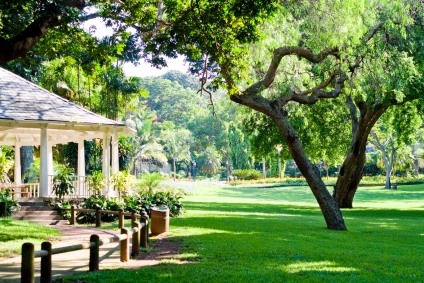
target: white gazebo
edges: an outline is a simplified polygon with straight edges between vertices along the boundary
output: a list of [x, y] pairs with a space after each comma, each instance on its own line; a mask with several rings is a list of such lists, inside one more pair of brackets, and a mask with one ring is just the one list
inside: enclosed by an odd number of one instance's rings
[[[78, 153], [77, 188], [76, 195], [84, 196], [88, 195], [81, 184], [85, 179], [84, 140], [103, 139], [103, 165], [102, 170], [106, 178], [119, 170], [118, 147], [118, 134], [131, 135], [135, 132], [124, 124], [103, 117], [87, 110], [24, 79], [0, 67], [0, 145], [15, 146], [15, 185], [21, 185], [20, 146], [40, 146], [40, 179], [39, 188], [34, 196], [47, 197], [51, 196], [51, 181], [48, 177], [53, 175], [53, 161], [52, 146], [72, 142], [78, 143]], [[110, 151], [110, 137], [112, 140], [111, 145], [112, 149]], [[108, 195], [113, 195], [109, 188]]]

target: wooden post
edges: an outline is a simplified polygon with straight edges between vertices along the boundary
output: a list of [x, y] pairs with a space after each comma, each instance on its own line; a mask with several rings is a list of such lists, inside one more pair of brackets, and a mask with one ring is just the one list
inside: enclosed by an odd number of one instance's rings
[[121, 262], [124, 262], [129, 261], [129, 229], [125, 228], [121, 228], [121, 234], [123, 234], [127, 235], [127, 238], [123, 240], [120, 241], [120, 258]]
[[141, 229], [140, 238], [141, 236], [140, 243], [140, 244], [143, 248], [147, 248], [148, 246], [149, 229], [148, 228], [148, 217], [147, 213], [143, 212], [140, 221], [142, 223], [144, 223], [144, 225]]
[[136, 221], [137, 221], [135, 214], [136, 214], [136, 210], [134, 208], [131, 212], [131, 223], [135, 222]]
[[96, 227], [101, 227], [101, 215], [100, 210], [102, 208], [98, 205], [96, 205]]
[[123, 211], [124, 211], [121, 207], [119, 210], [118, 220], [119, 218], [119, 229], [125, 228], [124, 227], [124, 218]]
[[71, 205], [71, 212], [70, 225], [75, 225], [76, 223], [76, 218], [75, 209], [75, 205]]
[[34, 245], [31, 243], [24, 243], [22, 246], [22, 252], [21, 273], [21, 283], [34, 283]]
[[99, 269], [99, 244], [100, 246], [99, 240], [99, 236], [95, 234], [94, 234], [90, 236], [90, 242], [94, 242], [95, 244], [94, 246], [90, 247], [89, 269], [89, 271], [98, 271]]
[[138, 255], [140, 251], [140, 240], [141, 230], [141, 226], [140, 222], [135, 221], [133, 222], [132, 223], [132, 228], [138, 228], [138, 229], [137, 233], [133, 233], [132, 238], [132, 254], [130, 255], [134, 256]]
[[5, 217], [7, 214], [7, 207], [6, 202], [0, 202], [0, 217]]
[[41, 275], [40, 282], [47, 283], [51, 283], [52, 281], [52, 258], [51, 260], [52, 254], [52, 244], [49, 242], [43, 242], [41, 245], [41, 250], [45, 250], [49, 253], [47, 254], [49, 255], [41, 257], [41, 266], [40, 271]]

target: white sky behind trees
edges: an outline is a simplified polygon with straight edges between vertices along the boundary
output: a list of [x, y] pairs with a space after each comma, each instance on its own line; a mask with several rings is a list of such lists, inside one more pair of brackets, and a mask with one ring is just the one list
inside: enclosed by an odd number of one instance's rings
[[[144, 62], [144, 60], [139, 61], [140, 65], [135, 66], [131, 63], [125, 63], [123, 67], [124, 71], [127, 76], [134, 76], [141, 77], [154, 76], [158, 76], [162, 75], [171, 70], [177, 70], [186, 73], [189, 66], [185, 64], [183, 56], [176, 59], [167, 59], [168, 67], [160, 69], [155, 68], [151, 67], [149, 63]], [[87, 32], [90, 26], [96, 26], [96, 31], [93, 35], [99, 38], [112, 35], [112, 30], [106, 27], [103, 22], [99, 19], [93, 19], [83, 23], [83, 27]]]

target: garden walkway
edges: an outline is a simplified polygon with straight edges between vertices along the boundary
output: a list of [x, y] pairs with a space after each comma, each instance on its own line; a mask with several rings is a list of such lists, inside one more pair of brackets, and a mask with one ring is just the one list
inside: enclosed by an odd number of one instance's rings
[[[89, 249], [76, 251], [54, 255], [52, 257], [53, 266], [52, 270], [53, 279], [56, 278], [70, 275], [76, 272], [88, 272]], [[109, 238], [119, 233], [118, 232], [107, 230], [78, 226], [65, 225], [61, 226], [48, 226], [60, 230], [62, 233], [61, 241], [53, 244], [53, 248], [73, 245], [84, 242], [88, 242], [91, 235], [95, 234], [99, 235], [100, 239], [105, 238]], [[21, 256], [13, 258], [10, 258], [0, 261], [0, 282], [5, 283], [20, 282]], [[100, 247], [100, 269], [124, 267], [127, 263], [121, 263], [119, 255], [119, 243], [111, 243]], [[35, 282], [40, 282], [40, 258], [35, 258]], [[35, 246], [35, 250], [41, 249], [40, 246]]]

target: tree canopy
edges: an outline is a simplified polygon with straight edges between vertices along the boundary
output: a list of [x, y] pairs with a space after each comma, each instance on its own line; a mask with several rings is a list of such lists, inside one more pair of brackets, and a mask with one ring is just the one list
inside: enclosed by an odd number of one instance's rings
[[[134, 62], [141, 58], [158, 67], [166, 65], [166, 58], [174, 58], [181, 54], [188, 59], [190, 72], [200, 77], [200, 92], [212, 97], [211, 88], [225, 87], [232, 101], [262, 114], [251, 113], [245, 125], [251, 136], [252, 149], [261, 155], [280, 143], [285, 145], [283, 156], [291, 155], [308, 183], [323, 213], [328, 229], [346, 230], [340, 207], [352, 207], [353, 198], [363, 174], [366, 157], [366, 145], [372, 128], [392, 107], [402, 107], [415, 100], [422, 98], [424, 82], [422, 76], [424, 68], [423, 19], [424, 5], [421, 1], [399, 0], [368, 1], [362, 0], [285, 1], [221, 0], [174, 1], [170, 0], [148, 1], [143, 0], [119, 1], [29, 1], [19, 0], [14, 4], [1, 4], [0, 48], [0, 63], [9, 62], [26, 54], [27, 60], [66, 52], [66, 38], [86, 38], [85, 46], [75, 45], [79, 55], [77, 64], [93, 66], [90, 61], [109, 69], [109, 63]], [[187, 91], [188, 82], [172, 76], [183, 85], [174, 94], [167, 82], [161, 82], [162, 90], [154, 90], [157, 86], [146, 80], [142, 83], [151, 90], [150, 107], [180, 125], [189, 120], [190, 107], [179, 102], [185, 96], [195, 97], [194, 92]], [[313, 160], [322, 159], [335, 162], [344, 158], [333, 194], [328, 191]], [[97, 41], [79, 28], [78, 23], [94, 17], [101, 17], [107, 25], [114, 29], [114, 36]], [[114, 93], [110, 101], [115, 102], [127, 92], [121, 92], [121, 83], [108, 73], [104, 78], [107, 85], [106, 91]], [[168, 103], [155, 107], [155, 93], [167, 93]], [[170, 108], [180, 108], [186, 113], [174, 118]], [[116, 118], [116, 112], [106, 112]], [[53, 52], [49, 52], [48, 45], [53, 46]], [[16, 11], [20, 17], [12, 17]], [[105, 51], [110, 55], [100, 56]], [[232, 152], [227, 148], [225, 154]]]

